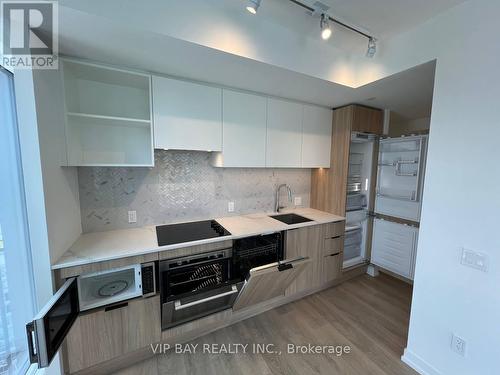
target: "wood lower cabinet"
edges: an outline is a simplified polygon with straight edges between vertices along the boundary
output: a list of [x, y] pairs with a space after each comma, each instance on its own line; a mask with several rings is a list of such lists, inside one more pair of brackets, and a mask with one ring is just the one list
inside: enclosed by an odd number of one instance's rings
[[342, 252], [343, 252], [344, 240], [344, 236], [341, 236], [332, 238], [329, 237], [325, 238], [324, 243], [322, 254], [324, 256], [335, 254]]
[[344, 236], [345, 232], [345, 221], [338, 221], [340, 222], [336, 222], [327, 224], [323, 224], [322, 228], [323, 228], [324, 233], [324, 238], [335, 238], [340, 236]]
[[329, 283], [340, 277], [342, 273], [343, 256], [345, 233], [345, 221], [339, 222], [324, 225], [324, 238], [322, 252], [322, 268], [321, 273], [323, 284]]
[[342, 270], [343, 257], [343, 253], [339, 252], [339, 253], [327, 255], [322, 258], [322, 282], [326, 284], [333, 281], [341, 276]]
[[115, 375], [159, 375], [158, 360], [158, 356], [154, 356], [153, 358], [138, 363], [134, 365], [118, 371], [113, 373]]
[[285, 295], [292, 295], [321, 285], [321, 254], [323, 235], [322, 237], [323, 228], [319, 225], [309, 227], [305, 227], [286, 231], [286, 252], [285, 259], [291, 259], [301, 257], [309, 257], [311, 260], [307, 267], [291, 284], [286, 290]]
[[68, 371], [72, 373], [109, 360], [148, 346], [152, 343], [159, 342], [161, 338], [160, 309], [160, 295], [149, 298], [132, 299], [119, 308], [120, 304], [115, 305], [115, 309], [91, 311], [78, 317], [66, 339]]
[[[341, 271], [343, 244], [343, 233], [345, 222], [341, 222], [305, 227], [287, 231], [286, 238], [286, 259], [291, 259], [299, 257], [309, 257], [311, 261], [307, 267], [287, 289], [284, 295], [291, 295], [320, 287], [322, 285], [340, 276]], [[337, 257], [331, 257], [332, 254], [337, 254]]]

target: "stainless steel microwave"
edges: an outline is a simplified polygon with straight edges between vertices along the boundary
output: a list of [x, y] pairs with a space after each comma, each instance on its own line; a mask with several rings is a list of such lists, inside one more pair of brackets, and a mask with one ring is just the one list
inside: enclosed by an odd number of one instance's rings
[[98, 272], [85, 274], [68, 279], [32, 321], [26, 325], [30, 362], [37, 363], [39, 368], [48, 367], [81, 311], [108, 306], [141, 296], [146, 297], [156, 294], [156, 263], [152, 262]]

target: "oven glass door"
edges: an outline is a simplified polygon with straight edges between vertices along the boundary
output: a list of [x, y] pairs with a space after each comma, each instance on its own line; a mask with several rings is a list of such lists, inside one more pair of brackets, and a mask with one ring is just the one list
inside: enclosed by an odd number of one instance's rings
[[216, 260], [177, 268], [172, 268], [168, 271], [162, 273], [162, 285], [165, 289], [165, 296], [167, 300], [173, 300], [189, 296], [195, 293], [211, 289], [215, 289], [227, 283], [229, 276], [229, 261], [226, 259], [220, 259]]
[[37, 363], [39, 368], [48, 367], [58, 350], [79, 314], [78, 288], [76, 278], [72, 278], [67, 280], [64, 284], [39, 313], [34, 320], [26, 325], [26, 329], [31, 363]]

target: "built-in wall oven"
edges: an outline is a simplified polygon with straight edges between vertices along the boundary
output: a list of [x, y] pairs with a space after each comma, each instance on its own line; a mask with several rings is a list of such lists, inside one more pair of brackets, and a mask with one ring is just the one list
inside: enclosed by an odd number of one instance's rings
[[238, 293], [237, 281], [232, 279], [232, 248], [166, 260], [160, 261], [160, 276], [162, 311], [162, 329], [166, 329], [231, 307]]
[[210, 252], [160, 261], [160, 275], [162, 310], [162, 330], [232, 307], [251, 270], [261, 266], [273, 264], [282, 260], [284, 251], [282, 237], [282, 232], [265, 235], [255, 236], [234, 240], [233, 247]]
[[231, 308], [235, 310], [244, 309], [273, 298], [284, 295], [286, 289], [290, 284], [305, 268], [310, 261], [308, 258], [284, 259], [284, 250], [283, 232], [255, 236], [234, 240], [232, 248], [160, 261], [160, 276], [162, 311], [162, 330], [220, 311]]

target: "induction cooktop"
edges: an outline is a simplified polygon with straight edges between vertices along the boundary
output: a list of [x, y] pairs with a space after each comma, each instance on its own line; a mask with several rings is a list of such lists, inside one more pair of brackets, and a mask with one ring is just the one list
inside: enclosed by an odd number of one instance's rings
[[156, 229], [158, 246], [163, 246], [181, 243], [201, 240], [232, 235], [227, 230], [215, 220], [208, 220], [204, 221], [190, 222], [185, 223], [157, 226]]

